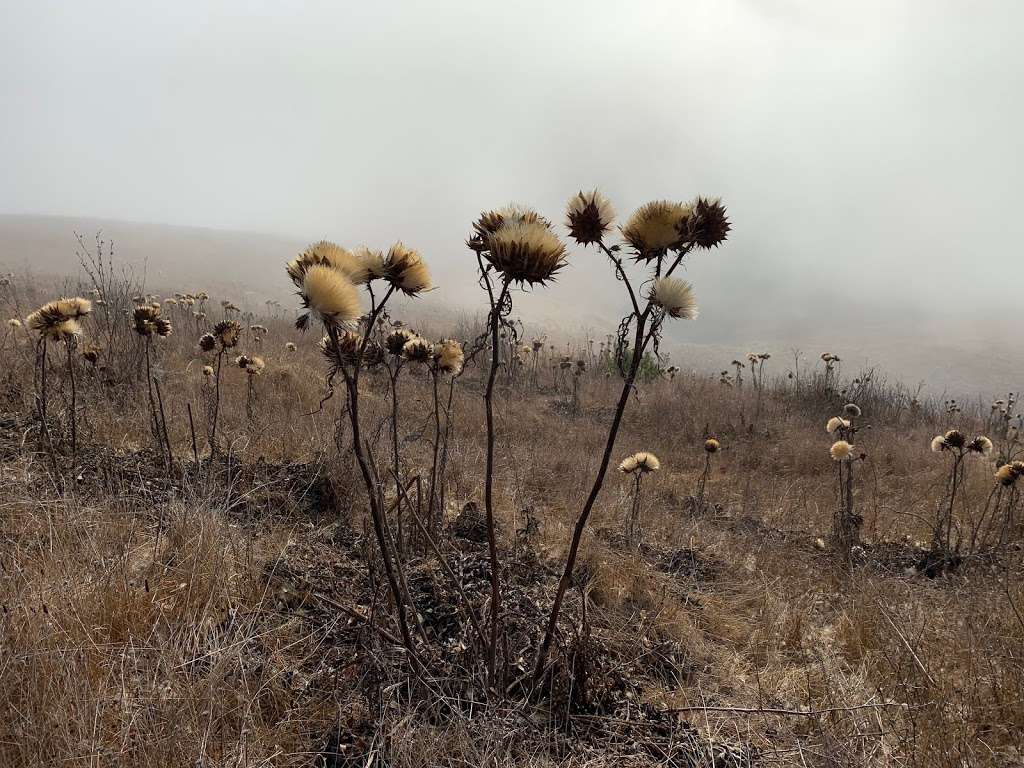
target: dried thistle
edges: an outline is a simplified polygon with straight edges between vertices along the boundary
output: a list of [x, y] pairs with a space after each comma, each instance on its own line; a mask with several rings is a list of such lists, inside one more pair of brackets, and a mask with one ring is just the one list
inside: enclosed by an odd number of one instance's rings
[[202, 351], [207, 352], [213, 351], [217, 345], [217, 338], [211, 333], [204, 333], [199, 339], [198, 343]]
[[844, 430], [850, 428], [851, 424], [849, 421], [840, 417], [833, 417], [828, 420], [825, 428], [827, 433], [831, 434], [839, 430]]
[[389, 354], [396, 356], [402, 355], [406, 343], [415, 338], [415, 334], [410, 330], [403, 328], [397, 328], [389, 333], [385, 339], [385, 346]]
[[403, 357], [411, 362], [418, 362], [423, 363], [428, 362], [432, 359], [434, 352], [434, 346], [428, 341], [420, 337], [415, 337], [407, 341], [403, 348]]
[[[241, 332], [241, 326], [235, 320], [224, 320], [215, 324], [212, 330], [212, 335], [219, 346], [225, 350], [236, 346], [239, 340]], [[202, 345], [202, 336], [200, 341]]]
[[464, 362], [464, 351], [461, 343], [453, 339], [445, 339], [435, 346], [434, 359], [438, 370], [453, 376], [458, 375], [462, 370]]
[[[360, 304], [357, 290], [354, 284], [343, 271], [324, 265], [315, 265], [308, 268], [305, 272], [301, 292], [304, 306], [317, 314], [326, 325], [334, 325], [356, 321], [361, 313]], [[303, 316], [296, 325], [303, 329], [308, 323], [308, 316]]]
[[481, 250], [486, 260], [509, 281], [530, 284], [543, 284], [554, 279], [557, 273], [565, 264], [565, 246], [551, 228], [550, 223], [532, 211], [525, 211], [515, 216], [507, 215], [500, 226], [485, 237]]
[[615, 212], [610, 202], [597, 190], [586, 192], [579, 192], [570, 199], [567, 205], [567, 226], [571, 236], [579, 245], [601, 242], [605, 234], [610, 230], [615, 217]]
[[669, 250], [679, 250], [687, 244], [689, 222], [692, 211], [691, 206], [682, 203], [660, 200], [647, 203], [635, 211], [621, 230], [623, 237], [633, 247], [637, 260], [651, 260]]
[[365, 246], [358, 246], [353, 252], [353, 254], [366, 270], [367, 277], [367, 281], [371, 281], [377, 279], [384, 279], [387, 274], [387, 262], [383, 253], [378, 250], [373, 250]]
[[642, 451], [633, 454], [627, 457], [619, 464], [619, 471], [629, 474], [639, 472], [645, 474], [660, 470], [660, 461], [653, 453]]
[[725, 208], [717, 197], [712, 199], [698, 197], [691, 205], [691, 212], [686, 225], [686, 231], [688, 240], [698, 247], [708, 249], [717, 246], [727, 238], [731, 225], [727, 218]]
[[841, 440], [834, 442], [830, 449], [830, 455], [834, 461], [845, 461], [853, 459], [853, 447], [847, 440]]
[[696, 319], [699, 312], [692, 286], [689, 282], [670, 276], [656, 279], [650, 292], [650, 299], [653, 304], [663, 308], [670, 317], [684, 319]]
[[296, 287], [303, 291], [306, 275], [311, 268], [317, 266], [326, 266], [343, 273], [352, 284], [360, 284], [366, 282], [369, 276], [367, 265], [358, 257], [344, 248], [332, 242], [324, 240], [313, 244], [286, 265], [286, 272]]
[[396, 289], [410, 296], [415, 296], [424, 291], [429, 290], [432, 286], [432, 281], [428, 268], [419, 252], [409, 248], [399, 241], [389, 249], [384, 265], [384, 278]]

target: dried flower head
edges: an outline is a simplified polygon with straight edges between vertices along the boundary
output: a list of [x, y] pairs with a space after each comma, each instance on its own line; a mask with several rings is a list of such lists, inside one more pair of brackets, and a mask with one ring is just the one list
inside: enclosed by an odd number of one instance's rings
[[619, 470], [625, 473], [632, 473], [639, 472], [645, 474], [660, 470], [660, 462], [654, 454], [649, 452], [642, 451], [633, 454], [625, 458], [619, 465]]
[[389, 249], [384, 266], [384, 278], [396, 289], [401, 291], [410, 296], [414, 296], [432, 288], [432, 282], [429, 271], [422, 257], [418, 251], [409, 248], [399, 241]]
[[853, 455], [853, 447], [847, 440], [840, 440], [833, 443], [830, 449], [830, 455], [834, 461], [842, 461], [852, 459]]
[[685, 319], [696, 319], [699, 312], [692, 286], [689, 282], [670, 276], [656, 279], [651, 290], [650, 297], [652, 303], [663, 308], [670, 317]]
[[716, 438], [710, 438], [705, 441], [704, 445], [704, 449], [706, 453], [713, 454], [719, 452], [721, 449], [721, 444]]
[[415, 338], [415, 334], [411, 331], [405, 328], [397, 328], [389, 333], [385, 338], [385, 347], [390, 355], [397, 356], [402, 355], [406, 343]]
[[286, 265], [286, 272], [300, 291], [304, 289], [305, 278], [308, 271], [315, 266], [326, 266], [343, 273], [352, 284], [359, 284], [367, 281], [368, 277], [367, 266], [355, 255], [344, 248], [330, 241], [321, 241], [311, 245], [301, 254]]
[[707, 249], [717, 246], [727, 238], [731, 225], [727, 218], [725, 208], [718, 198], [710, 198], [697, 197], [691, 206], [691, 213], [687, 222], [687, 232], [688, 240], [698, 247]]
[[510, 208], [504, 215], [501, 225], [487, 235], [483, 242], [482, 252], [487, 261], [509, 281], [531, 284], [543, 284], [554, 279], [557, 273], [565, 264], [565, 246], [551, 228], [550, 223], [532, 211], [517, 211], [513, 214]]
[[931, 451], [937, 453], [944, 451], [948, 447], [944, 435], [937, 435], [931, 440], [930, 447]]
[[[361, 314], [360, 303], [356, 287], [343, 271], [324, 265], [310, 266], [305, 272], [301, 292], [304, 306], [315, 312], [325, 324], [334, 325], [355, 321]], [[296, 325], [304, 329], [308, 324], [308, 316], [303, 316]]]
[[165, 318], [157, 317], [153, 322], [154, 331], [158, 337], [165, 338], [170, 336], [173, 331], [173, 327], [171, 322]]
[[50, 340], [68, 342], [83, 334], [83, 330], [79, 322], [74, 319], [67, 319], [49, 327], [43, 334]]
[[507, 224], [516, 223], [541, 223], [550, 228], [550, 222], [534, 210], [528, 207], [513, 203], [496, 210], [484, 211], [473, 225], [474, 233], [466, 244], [473, 250], [479, 253], [487, 251], [487, 240], [499, 229]]
[[959, 449], [965, 446], [967, 441], [965, 436], [960, 431], [953, 429], [945, 433], [944, 438], [947, 447], [955, 448]]
[[615, 212], [610, 202], [597, 190], [586, 192], [581, 191], [570, 199], [567, 206], [567, 225], [571, 237], [581, 245], [600, 242], [611, 227], [615, 217]]
[[[224, 349], [232, 348], [236, 346], [239, 340], [241, 332], [241, 326], [235, 320], [225, 320], [215, 324], [212, 330], [212, 334], [216, 343]], [[202, 345], [202, 338], [200, 341]]]
[[453, 376], [458, 375], [462, 370], [464, 362], [464, 353], [462, 345], [457, 340], [451, 339], [447, 339], [440, 342], [435, 348], [434, 354], [435, 362], [439, 371], [449, 374]]
[[260, 356], [253, 356], [241, 355], [235, 359], [236, 365], [248, 374], [253, 376], [261, 374], [265, 367], [265, 361]]
[[217, 338], [211, 333], [204, 333], [199, 339], [198, 343], [202, 351], [207, 352], [213, 351], [217, 345]]
[[210, 365], [204, 365], [202, 369], [203, 376], [209, 377], [214, 374], [214, 368]]
[[22, 324], [21, 320], [16, 318], [12, 318], [7, 321], [8, 326], [13, 329], [21, 328]]
[[295, 352], [297, 348], [294, 343], [289, 341], [284, 344], [286, 351], [291, 352]]
[[636, 258], [644, 260], [651, 260], [671, 249], [678, 250], [686, 245], [688, 235], [689, 221], [692, 211], [691, 206], [682, 203], [660, 200], [646, 203], [634, 212], [621, 230], [623, 236], [635, 250]]
[[825, 428], [827, 433], [831, 434], [840, 429], [846, 429], [850, 427], [850, 422], [839, 417], [833, 417], [828, 420]]
[[387, 273], [386, 259], [383, 253], [378, 250], [373, 250], [365, 246], [358, 246], [352, 253], [365, 269], [368, 281], [385, 278]]
[[403, 356], [411, 362], [427, 363], [432, 359], [434, 352], [434, 346], [428, 341], [420, 337], [412, 337], [403, 347]]
[[993, 450], [993, 443], [987, 436], [977, 436], [965, 447], [968, 451], [987, 456], [991, 454]]
[[848, 416], [855, 418], [860, 417], [862, 414], [860, 407], [853, 403], [847, 403], [844, 407], [844, 413]]
[[1016, 483], [1021, 474], [1012, 464], [1003, 464], [997, 470], [994, 477], [997, 482], [1004, 486], [1010, 486]]
[[320, 342], [321, 353], [327, 358], [330, 364], [329, 375], [333, 376], [345, 365], [355, 365], [359, 357], [361, 348], [363, 348], [362, 358], [362, 366], [375, 365], [382, 358], [380, 347], [374, 344], [367, 344], [363, 349], [364, 336], [350, 329], [337, 333], [337, 345], [332, 341], [330, 335], [325, 335]]
[[30, 314], [26, 319], [26, 323], [30, 329], [38, 332], [42, 338], [53, 341], [68, 341], [82, 334], [82, 329], [77, 320], [91, 312], [91, 304], [88, 300], [81, 298], [62, 298], [57, 300], [48, 302]]
[[92, 305], [90, 301], [81, 297], [74, 297], [72, 298], [62, 298], [54, 302], [58, 312], [68, 318], [79, 319], [91, 313], [92, 309]]

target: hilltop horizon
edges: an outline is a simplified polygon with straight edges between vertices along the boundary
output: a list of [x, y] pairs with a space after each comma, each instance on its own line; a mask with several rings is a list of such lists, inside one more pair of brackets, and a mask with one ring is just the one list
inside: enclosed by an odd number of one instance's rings
[[[876, 368], [880, 374], [915, 389], [920, 383], [931, 397], [985, 398], [1018, 389], [1024, 378], [1024, 365], [1009, 354], [993, 359], [989, 351], [998, 345], [981, 330], [966, 329], [955, 336], [929, 324], [941, 320], [914, 311], [899, 320], [874, 313], [846, 329], [827, 323], [774, 322], [758, 316], [756, 306], [733, 299], [719, 277], [693, 277], [699, 269], [719, 269], [717, 252], [695, 254], [688, 277], [696, 283], [702, 314], [697, 320], [672, 329], [663, 346], [674, 364], [701, 372], [716, 371], [750, 351], [771, 352], [770, 375], [782, 375], [793, 367], [793, 350], [801, 351], [801, 368], [813, 367], [822, 351], [842, 355], [850, 372]], [[0, 269], [62, 275], [79, 270], [75, 232], [91, 245], [97, 233], [115, 247], [115, 259], [144, 274], [147, 286], [184, 290], [204, 288], [224, 295], [250, 311], [261, 310], [265, 300], [276, 300], [290, 312], [294, 295], [280, 265], [308, 244], [329, 232], [306, 239], [286, 234], [183, 225], [47, 214], [0, 214]], [[622, 309], [611, 270], [592, 252], [576, 248], [570, 254], [570, 267], [559, 283], [523, 295], [516, 304], [529, 332], [576, 338], [584, 336], [602, 338], [614, 328]], [[439, 288], [412, 310], [419, 317], [483, 312], [485, 307], [467, 251], [461, 264], [457, 257], [441, 258], [425, 252]], [[600, 269], [571, 271], [571, 267], [589, 258], [598, 261]], [[579, 291], [575, 280], [586, 279], [589, 291]]]

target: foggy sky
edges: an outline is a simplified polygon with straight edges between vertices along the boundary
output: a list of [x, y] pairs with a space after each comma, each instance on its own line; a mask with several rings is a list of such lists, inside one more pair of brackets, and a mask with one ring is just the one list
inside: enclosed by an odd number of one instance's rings
[[[972, 333], [999, 332], [1013, 306], [1022, 236], [1022, 105], [1024, 2], [757, 0], [630, 2], [254, 2], [56, 2], [0, 0], [0, 213], [41, 213], [224, 228], [382, 247], [399, 238], [420, 249], [448, 281], [446, 301], [477, 300], [464, 238], [478, 210], [518, 200], [560, 221], [565, 201], [576, 189], [600, 186], [623, 215], [649, 198], [722, 195], [736, 226], [722, 250], [695, 256], [688, 271], [702, 301], [702, 318], [678, 333], [696, 341], [866, 328], [872, 333], [912, 336], [957, 327]], [[622, 296], [595, 253], [574, 249], [571, 264], [547, 301], [613, 310]]]

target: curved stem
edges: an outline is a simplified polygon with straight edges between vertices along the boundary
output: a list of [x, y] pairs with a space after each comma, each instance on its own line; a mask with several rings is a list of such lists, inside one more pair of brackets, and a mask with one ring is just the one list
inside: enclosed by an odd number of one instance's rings
[[392, 401], [391, 426], [392, 470], [396, 487], [396, 508], [397, 545], [399, 555], [403, 554], [405, 544], [403, 526], [403, 502], [408, 501], [401, 492], [402, 488], [401, 483], [398, 428], [399, 408], [397, 383], [402, 363], [401, 358], [397, 357], [394, 370], [389, 369], [389, 377]]
[[435, 533], [440, 529], [440, 525], [444, 512], [443, 508], [437, 509], [435, 518], [436, 503], [438, 499], [437, 487], [441, 433], [439, 385], [438, 381], [440, 373], [432, 365], [430, 373], [432, 380], [433, 410], [434, 420], [434, 436], [432, 450], [432, 461], [427, 522]]
[[222, 346], [217, 355], [215, 377], [214, 408], [210, 438], [211, 456], [217, 451], [217, 444], [216, 440], [219, 412], [220, 388], [222, 361], [226, 350]]
[[76, 382], [73, 363], [71, 340], [65, 342], [67, 354], [67, 365], [70, 382], [71, 391], [70, 410], [71, 445], [72, 455], [72, 470], [74, 470], [77, 459], [77, 399]]
[[621, 259], [614, 254], [603, 242], [598, 242], [599, 246], [614, 264], [618, 275], [621, 280], [626, 286], [629, 296], [634, 314], [639, 315], [640, 310], [636, 296], [633, 288], [624, 269]]
[[485, 507], [491, 576], [490, 642], [487, 652], [488, 680], [493, 686], [495, 676], [497, 652], [498, 628], [500, 617], [500, 577], [493, 507], [493, 482], [495, 433], [493, 411], [493, 396], [500, 359], [499, 330], [504, 303], [509, 291], [510, 281], [505, 277], [498, 299], [493, 301], [493, 294], [488, 280], [488, 295], [492, 300], [489, 320], [491, 341], [491, 364], [484, 398], [485, 402], [487, 439], [485, 471]]
[[548, 617], [545, 633], [538, 650], [533, 676], [534, 687], [543, 675], [548, 654], [565, 594], [570, 584], [582, 537], [605, 478], [629, 396], [632, 390], [644, 351], [646, 324], [650, 311], [650, 303], [638, 317], [632, 357], [629, 370], [623, 384], [608, 435], [600, 466], [589, 494], [574, 527], [567, 558]]
[[[359, 368], [358, 363], [351, 375], [343, 365], [342, 369], [348, 392], [348, 410], [352, 432], [353, 449], [367, 491], [372, 522], [386, 577], [395, 607], [402, 640], [411, 661], [417, 663], [418, 659], [405, 614], [405, 599], [398, 581], [385, 530], [385, 520], [380, 504], [379, 488], [373, 479], [362, 442], [359, 413], [358, 380], [358, 372]], [[339, 359], [344, 359], [340, 346], [336, 328], [332, 325], [327, 325], [327, 331]], [[371, 316], [374, 320], [379, 306]], [[360, 358], [366, 340], [359, 353]]]

